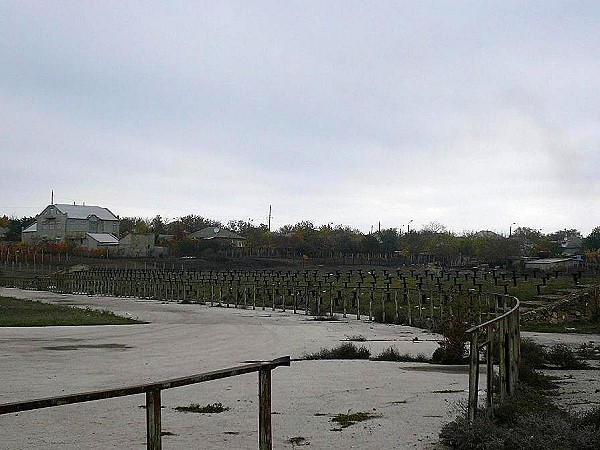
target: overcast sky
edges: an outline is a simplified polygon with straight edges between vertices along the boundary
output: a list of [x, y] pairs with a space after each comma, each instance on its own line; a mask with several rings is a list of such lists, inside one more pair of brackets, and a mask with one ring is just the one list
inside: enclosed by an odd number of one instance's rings
[[486, 229], [507, 233], [511, 223], [550, 232], [575, 227], [585, 235], [600, 224], [600, 2], [594, 1], [306, 1], [117, 1], [3, 1], [0, 7], [0, 215], [37, 215], [54, 198], [55, 202], [106, 206], [117, 215], [174, 218], [191, 213], [224, 222], [238, 218], [266, 224], [270, 204], [273, 209], [272, 229], [310, 219], [314, 224], [342, 224], [368, 232], [373, 227], [419, 228], [435, 220], [455, 232]]

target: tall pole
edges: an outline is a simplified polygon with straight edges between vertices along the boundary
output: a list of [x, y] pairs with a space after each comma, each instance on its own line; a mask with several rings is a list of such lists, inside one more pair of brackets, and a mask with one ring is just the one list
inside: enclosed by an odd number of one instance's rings
[[271, 229], [271, 225], [272, 211], [272, 205], [269, 205], [268, 225], [268, 230], [270, 233]]

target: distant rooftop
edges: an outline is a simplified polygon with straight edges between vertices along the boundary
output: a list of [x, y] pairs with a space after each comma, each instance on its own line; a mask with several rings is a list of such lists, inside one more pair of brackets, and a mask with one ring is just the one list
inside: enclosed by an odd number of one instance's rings
[[111, 211], [106, 208], [95, 206], [80, 205], [60, 204], [54, 204], [53, 206], [62, 213], [67, 215], [68, 218], [79, 219], [86, 219], [93, 214], [102, 220], [118, 221], [119, 219]]
[[87, 235], [96, 241], [101, 244], [110, 245], [117, 245], [120, 243], [119, 242], [118, 238], [113, 235], [109, 233], [87, 233]]
[[203, 239], [207, 240], [217, 238], [235, 240], [245, 240], [245, 238], [229, 230], [219, 227], [207, 227], [203, 229], [190, 234], [189, 236], [190, 238]]

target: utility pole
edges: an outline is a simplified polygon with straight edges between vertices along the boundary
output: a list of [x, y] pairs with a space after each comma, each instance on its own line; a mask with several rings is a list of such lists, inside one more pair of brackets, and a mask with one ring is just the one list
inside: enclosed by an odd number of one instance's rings
[[269, 205], [268, 225], [268, 230], [270, 233], [271, 229], [271, 225], [272, 211], [272, 205]]

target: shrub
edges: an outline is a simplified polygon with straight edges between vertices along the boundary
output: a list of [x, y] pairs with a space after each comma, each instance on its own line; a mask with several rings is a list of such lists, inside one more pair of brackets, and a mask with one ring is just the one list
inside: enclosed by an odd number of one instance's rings
[[518, 414], [510, 421], [502, 423], [497, 418], [491, 419], [482, 412], [476, 417], [472, 424], [464, 417], [460, 417], [443, 427], [440, 437], [442, 443], [451, 449], [460, 450], [480, 449], [484, 450], [502, 450], [506, 449], [523, 450], [562, 450], [566, 449], [581, 450], [590, 450], [600, 448], [600, 434], [594, 424], [586, 424], [576, 420], [566, 412], [555, 410], [542, 412]]
[[539, 369], [544, 368], [548, 357], [545, 347], [537, 343], [532, 338], [523, 338], [520, 343], [521, 359], [525, 365], [532, 369]]
[[444, 339], [438, 342], [439, 348], [435, 350], [431, 358], [431, 362], [441, 364], [462, 364], [466, 362], [466, 355], [467, 353], [465, 345], [466, 336], [465, 332], [469, 327], [469, 321], [463, 321], [458, 315], [441, 326], [442, 332]]
[[548, 351], [541, 345], [528, 338], [521, 339], [521, 359], [524, 370], [543, 369], [554, 368], [579, 370], [589, 368], [588, 364], [577, 356], [577, 355], [568, 345], [561, 343], [553, 345]]
[[372, 359], [382, 361], [411, 362], [429, 362], [429, 360], [424, 354], [419, 354], [416, 356], [407, 353], [401, 354], [396, 347], [390, 346]]
[[588, 364], [578, 358], [569, 346], [565, 344], [560, 343], [552, 346], [548, 354], [548, 363], [562, 369], [574, 369], [576, 370], [589, 368]]
[[352, 343], [344, 343], [331, 349], [322, 349], [316, 353], [308, 354], [304, 354], [303, 359], [307, 360], [326, 359], [369, 359], [371, 355], [370, 351], [365, 346], [358, 347]]

